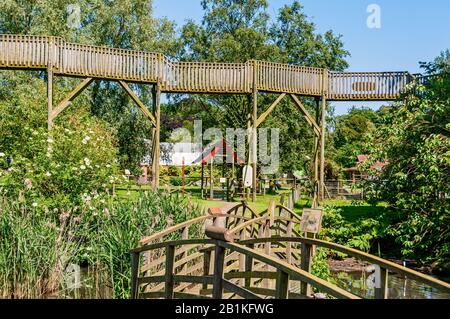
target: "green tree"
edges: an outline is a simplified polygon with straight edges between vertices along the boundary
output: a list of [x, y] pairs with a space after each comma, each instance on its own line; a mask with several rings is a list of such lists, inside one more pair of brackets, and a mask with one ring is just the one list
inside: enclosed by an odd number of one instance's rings
[[369, 150], [368, 146], [374, 132], [375, 132], [377, 123], [377, 112], [374, 111], [368, 108], [359, 108], [353, 107], [347, 115], [338, 116], [335, 120], [335, 128], [332, 137], [333, 139], [334, 153], [333, 157], [342, 168], [355, 166], [356, 161], [356, 156], [360, 154], [366, 154]]
[[449, 200], [450, 170], [450, 75], [449, 71], [450, 53], [446, 51], [432, 63], [424, 64], [429, 74], [439, 74], [425, 86], [414, 87], [404, 99], [386, 111], [382, 119], [382, 125], [375, 139], [376, 143], [372, 153], [372, 160], [386, 160], [390, 163], [384, 170], [382, 176], [371, 184], [370, 198], [375, 201], [379, 200], [386, 201], [402, 215], [397, 225], [392, 226], [392, 231], [402, 245], [404, 254], [421, 258], [436, 259], [450, 259], [450, 204]]
[[[174, 23], [166, 19], [155, 19], [152, 15], [152, 0], [126, 0], [120, 1], [98, 0], [80, 0], [75, 2], [70, 0], [51, 0], [33, 1], [5, 0], [0, 3], [0, 33], [44, 35], [61, 36], [67, 41], [122, 48], [161, 52], [170, 55], [176, 56], [179, 49], [179, 41], [176, 35]], [[124, 168], [137, 169], [145, 152], [144, 138], [151, 138], [151, 129], [150, 124], [137, 110], [120, 86], [115, 83], [104, 81], [95, 81], [87, 92], [90, 97], [86, 102], [90, 107], [91, 114], [105, 120], [117, 131], [122, 132], [118, 135], [121, 163]], [[76, 85], [77, 80], [57, 79], [55, 89], [67, 92]], [[75, 26], [69, 23], [71, 13], [68, 9], [70, 5], [80, 6], [80, 26]], [[143, 101], [150, 106], [150, 86], [132, 86]], [[8, 72], [1, 80], [8, 81], [14, 79], [14, 74]], [[28, 73], [33, 77], [44, 79], [44, 75], [40, 73]], [[72, 112], [76, 108], [72, 107], [64, 112]], [[41, 109], [45, 111], [45, 103]]]
[[[323, 35], [317, 34], [314, 26], [303, 13], [300, 3], [296, 1], [291, 5], [284, 6], [277, 16], [275, 21], [271, 26], [267, 12], [268, 4], [266, 0], [202, 0], [204, 16], [200, 25], [190, 21], [182, 29], [182, 38], [184, 46], [181, 57], [186, 60], [203, 60], [225, 62], [245, 62], [252, 59], [282, 62], [341, 70], [347, 66], [344, 59], [349, 53], [343, 49], [342, 41], [330, 31]], [[282, 157], [281, 170], [303, 169], [308, 161], [305, 157], [312, 149], [312, 134], [296, 108], [286, 99], [277, 108], [263, 125], [282, 129], [280, 139]], [[200, 97], [209, 108], [218, 110], [215, 114], [217, 127], [247, 127], [252, 109], [251, 96], [207, 96]], [[260, 113], [277, 98], [272, 94], [260, 94], [258, 101]], [[313, 114], [315, 109], [315, 101], [304, 99]], [[176, 101], [184, 100], [182, 95]]]

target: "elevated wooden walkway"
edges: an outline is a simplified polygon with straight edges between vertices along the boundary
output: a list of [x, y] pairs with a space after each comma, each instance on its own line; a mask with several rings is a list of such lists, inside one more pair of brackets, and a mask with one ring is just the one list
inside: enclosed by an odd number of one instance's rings
[[[256, 214], [244, 202], [221, 214], [203, 216], [170, 228], [142, 240], [139, 247], [132, 251], [132, 298], [158, 298], [245, 299], [276, 298], [281, 299], [314, 299], [313, 291], [326, 294], [327, 298], [357, 299], [361, 298], [311, 274], [312, 258], [317, 247], [322, 247], [380, 266], [379, 279], [375, 289], [375, 299], [388, 299], [388, 275], [394, 273], [418, 281], [450, 294], [450, 285], [446, 283], [375, 256], [333, 243], [304, 236], [298, 229], [302, 218], [284, 206], [275, 206], [274, 201], [264, 213]], [[208, 238], [204, 238], [205, 229]]]
[[[152, 135], [152, 185], [156, 190], [159, 186], [159, 165], [154, 163], [160, 163], [160, 129], [161, 123], [160, 96], [162, 92], [172, 93], [241, 94], [251, 95], [253, 104], [251, 116], [252, 133], [249, 137], [250, 145], [257, 145], [257, 129], [286, 96], [290, 98], [314, 132], [313, 150], [314, 170], [313, 182], [314, 188], [314, 203], [325, 196], [325, 157], [327, 101], [386, 101], [398, 99], [410, 83], [422, 83], [423, 78], [406, 72], [333, 72], [326, 69], [254, 60], [243, 63], [192, 62], [175, 61], [159, 53], [69, 43], [58, 37], [19, 35], [0, 35], [0, 69], [46, 70], [47, 74], [48, 118], [48, 129], [51, 130], [54, 121], [94, 79], [117, 81], [142, 111], [154, 128]], [[53, 75], [84, 78], [55, 108], [53, 101]], [[129, 82], [148, 84], [153, 87], [152, 96], [153, 111], [139, 99], [138, 95], [128, 86]], [[279, 95], [274, 102], [258, 117], [258, 92], [267, 92]], [[257, 184], [257, 147], [252, 147], [253, 168], [252, 199], [256, 200]], [[315, 114], [311, 114], [298, 96], [313, 97], [316, 101]]]
[[15, 35], [0, 35], [0, 68], [19, 69], [46, 69], [50, 66], [55, 74], [67, 76], [85, 77], [142, 83], [160, 83], [162, 92], [175, 93], [211, 93], [250, 94], [254, 88], [262, 92], [283, 93], [317, 97], [325, 96], [327, 100], [384, 100], [396, 100], [404, 90], [407, 84], [414, 80], [414, 76], [407, 72], [332, 72], [325, 69], [261, 61], [250, 61], [243, 63], [192, 62], [173, 61], [162, 54], [131, 50], [69, 43], [58, 37]]

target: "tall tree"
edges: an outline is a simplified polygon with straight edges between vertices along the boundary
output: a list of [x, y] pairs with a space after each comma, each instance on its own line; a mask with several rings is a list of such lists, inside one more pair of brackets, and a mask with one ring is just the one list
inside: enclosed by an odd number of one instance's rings
[[[200, 25], [190, 21], [182, 29], [182, 37], [184, 48], [181, 57], [186, 60], [204, 60], [226, 62], [245, 62], [252, 59], [291, 63], [309, 66], [326, 67], [342, 71], [347, 65], [344, 59], [349, 53], [343, 49], [343, 42], [330, 31], [323, 35], [317, 34], [313, 23], [309, 22], [298, 1], [281, 9], [274, 23], [270, 24], [268, 12], [268, 2], [264, 0], [202, 0], [204, 16]], [[297, 155], [310, 153], [312, 148], [312, 134], [296, 108], [287, 99], [276, 109], [263, 126], [277, 127], [282, 129], [280, 140], [282, 156], [281, 171], [303, 169], [309, 160], [304, 156]], [[217, 117], [217, 127], [247, 127], [252, 107], [251, 98], [247, 96], [204, 96], [200, 98], [212, 108], [218, 108], [219, 112], [214, 113]], [[258, 98], [259, 110], [264, 110], [276, 97], [271, 94], [261, 94]], [[312, 113], [315, 109], [315, 101], [305, 99]], [[295, 118], [292, 114], [299, 114]]]
[[[0, 33], [30, 34], [60, 36], [68, 41], [130, 49], [162, 52], [166, 54], [176, 56], [179, 48], [179, 42], [176, 36], [174, 24], [166, 19], [155, 19], [152, 15], [152, 0], [124, 0], [120, 1], [100, 0], [79, 0], [75, 2], [70, 0], [47, 0], [35, 1], [5, 0], [0, 3]], [[119, 137], [122, 165], [130, 169], [137, 168], [142, 157], [145, 152], [143, 138], [150, 138], [150, 125], [136, 109], [125, 93], [116, 83], [96, 81], [88, 91], [91, 98], [88, 104], [92, 114], [108, 121], [112, 127], [121, 132]], [[64, 79], [57, 79], [55, 89], [58, 96], [58, 90], [66, 92], [75, 86], [76, 81]], [[150, 106], [150, 86], [141, 85], [133, 87], [145, 103]], [[12, 74], [8, 73], [5, 79], [10, 79]]]
[[450, 54], [447, 50], [432, 63], [424, 64], [429, 74], [438, 76], [430, 79], [427, 85], [412, 88], [403, 101], [390, 108], [383, 116], [383, 123], [376, 136], [372, 156], [372, 160], [387, 160], [388, 164], [379, 179], [370, 182], [371, 190], [368, 194], [373, 201], [386, 201], [402, 215], [392, 230], [403, 247], [403, 253], [410, 256], [434, 259], [445, 259], [450, 263], [450, 203], [449, 198], [450, 168]]

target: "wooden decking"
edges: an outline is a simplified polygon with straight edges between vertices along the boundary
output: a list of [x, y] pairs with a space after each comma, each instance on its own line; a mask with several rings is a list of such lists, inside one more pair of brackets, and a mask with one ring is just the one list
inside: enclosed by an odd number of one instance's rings
[[415, 77], [407, 72], [334, 72], [324, 69], [254, 60], [243, 63], [187, 62], [172, 60], [162, 54], [131, 50], [69, 43], [58, 37], [15, 35], [0, 35], [0, 69], [52, 69], [55, 75], [59, 75], [142, 83], [160, 83], [162, 92], [175, 93], [203, 93], [250, 94], [254, 88], [260, 92], [283, 93], [317, 97], [324, 97], [328, 100], [395, 100], [404, 92], [407, 84], [414, 81]]

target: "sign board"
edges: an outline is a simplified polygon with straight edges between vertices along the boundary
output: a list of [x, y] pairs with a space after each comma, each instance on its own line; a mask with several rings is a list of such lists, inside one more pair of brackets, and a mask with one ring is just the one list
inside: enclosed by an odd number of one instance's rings
[[244, 167], [243, 172], [244, 187], [252, 187], [253, 183], [253, 170], [252, 166], [248, 165]]
[[304, 209], [303, 211], [301, 223], [300, 228], [301, 231], [309, 233], [317, 234], [320, 232], [321, 228], [323, 214], [323, 210], [313, 209]]

